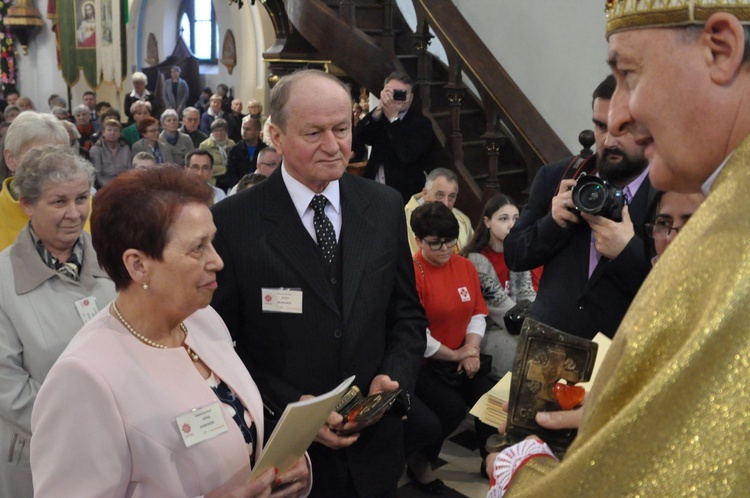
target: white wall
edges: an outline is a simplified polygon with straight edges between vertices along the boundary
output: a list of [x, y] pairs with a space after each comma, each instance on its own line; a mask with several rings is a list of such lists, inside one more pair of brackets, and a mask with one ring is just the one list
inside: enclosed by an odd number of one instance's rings
[[[459, 10], [508, 73], [571, 151], [578, 152], [581, 147], [578, 141], [580, 131], [591, 127], [591, 93], [609, 72], [606, 62], [605, 18], [602, 0], [452, 0]], [[416, 14], [411, 0], [395, 0], [403, 16], [413, 30], [416, 26]], [[447, 64], [445, 51], [438, 39], [433, 39], [428, 51]], [[466, 78], [466, 85], [473, 90], [471, 82]]]
[[30, 97], [38, 110], [48, 110], [47, 100], [50, 94], [56, 93], [67, 99], [67, 87], [57, 66], [56, 46], [53, 32], [51, 30], [52, 23], [46, 16], [48, 0], [35, 0], [35, 5], [45, 22], [45, 27], [40, 30], [30, 42], [27, 56], [24, 55], [18, 42], [15, 47], [18, 51], [17, 60], [17, 87], [21, 95]]
[[452, 0], [513, 79], [570, 149], [575, 153], [581, 149], [577, 138], [580, 131], [591, 127], [591, 93], [610, 71], [606, 63], [607, 47], [605, 36], [604, 2], [599, 0]]

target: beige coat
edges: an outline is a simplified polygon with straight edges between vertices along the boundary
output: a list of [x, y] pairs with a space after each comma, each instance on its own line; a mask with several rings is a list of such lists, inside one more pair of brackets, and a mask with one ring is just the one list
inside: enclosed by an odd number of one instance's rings
[[13, 245], [0, 254], [0, 496], [17, 498], [32, 497], [32, 490], [29, 458], [30, 418], [37, 393], [49, 370], [75, 334], [84, 324], [74, 303], [88, 297], [94, 297], [100, 310], [106, 307], [115, 296], [114, 284], [100, 268], [88, 234], [83, 232], [84, 254], [80, 283], [60, 275], [45, 265], [34, 247], [28, 225], [21, 232]]

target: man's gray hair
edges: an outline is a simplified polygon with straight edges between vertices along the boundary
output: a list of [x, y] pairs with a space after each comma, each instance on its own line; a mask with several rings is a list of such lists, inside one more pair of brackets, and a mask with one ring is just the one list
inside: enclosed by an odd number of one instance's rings
[[458, 179], [456, 173], [446, 168], [439, 167], [434, 169], [426, 176], [425, 187], [427, 191], [431, 190], [434, 183], [438, 178], [444, 178], [450, 182], [455, 182], [458, 186]]
[[29, 145], [39, 142], [49, 143], [53, 141], [57, 142], [62, 145], [69, 145], [70, 141], [69, 136], [61, 121], [51, 114], [47, 113], [40, 113], [33, 111], [25, 111], [17, 116], [13, 121], [6, 134], [5, 139], [5, 148], [14, 156], [18, 157], [23, 149]]
[[93, 184], [95, 177], [95, 171], [91, 163], [78, 155], [71, 152], [70, 147], [50, 145], [44, 145], [31, 149], [26, 153], [15, 174], [15, 185], [20, 197], [31, 204], [35, 204], [40, 199], [45, 187], [50, 183], [60, 183], [85, 178], [88, 182], [89, 190]]

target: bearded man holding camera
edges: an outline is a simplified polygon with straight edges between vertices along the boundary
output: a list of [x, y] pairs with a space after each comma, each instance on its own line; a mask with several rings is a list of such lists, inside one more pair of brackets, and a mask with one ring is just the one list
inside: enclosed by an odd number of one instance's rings
[[[616, 86], [613, 76], [609, 76], [594, 90], [592, 107], [597, 151], [595, 175], [606, 182], [592, 188], [596, 181], [575, 189], [577, 179], [563, 179], [567, 168], [571, 162], [570, 158], [542, 167], [532, 183], [529, 201], [504, 243], [506, 263], [512, 271], [524, 271], [544, 265], [544, 269], [536, 299], [531, 309], [530, 317], [575, 336], [591, 339], [599, 332], [612, 337], [650, 268], [650, 252], [643, 225], [651, 218], [656, 192], [648, 178], [648, 165], [643, 149], [629, 133], [616, 138], [607, 132], [607, 121], [610, 101]], [[574, 191], [603, 190], [614, 200], [596, 215], [587, 208], [586, 196], [577, 195], [574, 203]], [[624, 199], [624, 207], [617, 205], [619, 196]]]

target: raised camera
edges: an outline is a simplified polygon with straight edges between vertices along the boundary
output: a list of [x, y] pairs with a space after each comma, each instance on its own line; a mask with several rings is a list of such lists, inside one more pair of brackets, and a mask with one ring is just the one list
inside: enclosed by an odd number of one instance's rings
[[406, 101], [407, 97], [407, 91], [404, 89], [397, 89], [393, 90], [393, 100], [400, 101]]
[[625, 197], [622, 190], [609, 184], [607, 181], [592, 175], [581, 175], [573, 189], [572, 197], [575, 207], [580, 211], [595, 215], [599, 215], [617, 222], [622, 221], [622, 210], [625, 204]]

